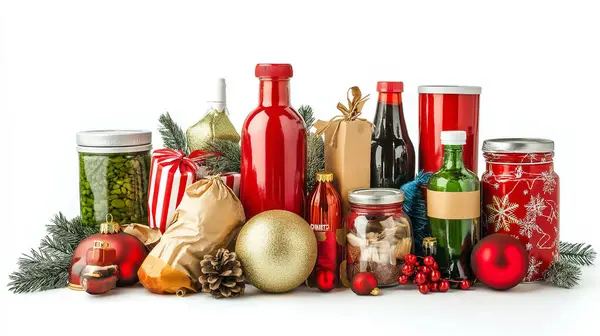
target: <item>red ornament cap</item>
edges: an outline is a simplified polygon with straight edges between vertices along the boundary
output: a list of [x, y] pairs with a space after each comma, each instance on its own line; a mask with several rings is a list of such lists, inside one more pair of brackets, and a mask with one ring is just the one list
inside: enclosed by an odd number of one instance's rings
[[274, 64], [262, 63], [256, 65], [255, 72], [255, 76], [259, 78], [283, 78], [281, 79], [290, 78], [293, 76], [293, 69], [291, 64]]
[[100, 266], [107, 266], [116, 264], [116, 250], [110, 247], [110, 243], [106, 241], [100, 240], [95, 240], [92, 247], [88, 249], [86, 256], [86, 261], [87, 265]]
[[377, 84], [377, 90], [378, 92], [391, 93], [399, 93], [403, 92], [404, 88], [403, 82], [397, 82], [379, 81]]

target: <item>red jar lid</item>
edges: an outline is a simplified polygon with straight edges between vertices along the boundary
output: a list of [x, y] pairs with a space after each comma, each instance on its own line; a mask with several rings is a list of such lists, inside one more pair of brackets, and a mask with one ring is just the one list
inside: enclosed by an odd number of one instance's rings
[[378, 92], [391, 93], [399, 93], [403, 92], [404, 87], [403, 82], [397, 82], [379, 81], [377, 84], [377, 90]]
[[293, 69], [291, 64], [257, 64], [255, 70], [255, 76], [259, 78], [291, 78], [293, 75]]

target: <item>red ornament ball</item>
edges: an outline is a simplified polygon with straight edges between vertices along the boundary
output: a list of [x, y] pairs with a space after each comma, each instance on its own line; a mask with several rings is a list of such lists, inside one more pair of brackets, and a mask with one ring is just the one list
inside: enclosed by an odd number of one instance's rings
[[447, 292], [449, 290], [450, 286], [450, 284], [448, 280], [444, 279], [439, 282], [438, 288], [440, 292]]
[[430, 274], [430, 277], [431, 281], [436, 282], [440, 280], [441, 278], [441, 272], [438, 270], [432, 270]]
[[471, 266], [476, 277], [483, 283], [489, 287], [498, 290], [506, 290], [515, 286], [521, 282], [527, 273], [528, 263], [528, 253], [523, 243], [510, 235], [497, 233], [488, 236], [481, 240], [474, 248], [471, 255]]
[[424, 274], [429, 274], [431, 270], [429, 267], [425, 266], [421, 266], [417, 269], [421, 272], [426, 273]]
[[402, 267], [402, 273], [407, 276], [411, 276], [414, 271], [414, 267], [413, 266], [408, 264], [404, 264]]
[[415, 282], [420, 285], [426, 283], [427, 281], [427, 275], [425, 273], [421, 272], [420, 272], [416, 274], [415, 278]]
[[398, 282], [400, 285], [404, 285], [408, 283], [409, 280], [408, 276], [404, 275], [400, 275], [398, 278]]
[[437, 262], [433, 262], [435, 263], [431, 266], [432, 269], [436, 270], [440, 267], [439, 266]]
[[439, 284], [436, 282], [432, 282], [429, 287], [431, 292], [435, 292], [439, 291]]
[[377, 280], [375, 276], [370, 272], [361, 272], [354, 276], [352, 281], [351, 288], [354, 293], [358, 295], [378, 295], [379, 289], [377, 286]]
[[435, 262], [434, 258], [431, 256], [427, 256], [425, 257], [424, 257], [423, 261], [424, 265], [428, 266], [432, 266]]
[[418, 289], [420, 293], [425, 294], [427, 294], [429, 292], [429, 288], [427, 284], [420, 284], [419, 286], [418, 284]]
[[470, 281], [465, 279], [460, 282], [460, 288], [464, 290], [468, 290], [469, 289], [471, 285]]
[[334, 272], [328, 269], [324, 268], [317, 270], [316, 276], [316, 284], [318, 289], [323, 292], [328, 292], [335, 288], [336, 282], [336, 277]]
[[410, 265], [414, 265], [417, 261], [417, 257], [415, 255], [411, 254], [407, 254], [404, 258], [405, 263]]

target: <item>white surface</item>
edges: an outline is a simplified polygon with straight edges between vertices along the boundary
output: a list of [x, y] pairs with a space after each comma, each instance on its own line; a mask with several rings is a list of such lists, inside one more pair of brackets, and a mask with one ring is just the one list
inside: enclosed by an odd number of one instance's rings
[[[38, 244], [48, 219], [59, 209], [71, 217], [78, 214], [78, 180], [75, 132], [88, 129], [149, 129], [156, 132], [158, 114], [168, 111], [185, 129], [205, 113], [206, 87], [215, 76], [228, 78], [228, 106], [234, 124], [240, 129], [245, 115], [255, 107], [258, 97], [258, 80], [254, 78], [254, 65], [259, 62], [290, 62], [295, 66], [291, 87], [293, 105], [310, 104], [322, 120], [335, 116], [337, 101], [345, 101], [346, 88], [358, 84], [365, 93], [375, 94], [377, 80], [399, 80], [405, 82], [404, 107], [411, 139], [417, 146], [417, 86], [427, 84], [464, 84], [482, 86], [480, 140], [502, 137], [538, 137], [556, 140], [556, 170], [561, 176], [561, 239], [592, 243], [600, 250], [600, 226], [597, 219], [597, 188], [598, 160], [597, 131], [599, 62], [596, 33], [600, 27], [592, 1], [544, 2], [432, 1], [304, 1], [293, 4], [281, 1], [128, 2], [124, 1], [3, 1], [0, 10], [0, 142], [4, 151], [0, 161], [0, 211], [3, 233], [0, 248], [0, 285], [6, 283], [20, 253]], [[153, 295], [141, 289], [120, 290], [106, 297], [91, 297], [82, 293], [63, 290], [17, 296], [0, 289], [0, 334], [85, 334], [92, 329], [105, 333], [176, 335], [175, 330], [198, 335], [218, 334], [369, 335], [383, 331], [392, 335], [448, 335], [452, 334], [533, 335], [593, 334], [600, 280], [599, 267], [585, 269], [580, 287], [569, 291], [534, 285], [503, 293], [481, 290], [422, 296], [415, 290], [390, 289], [380, 297], [358, 297], [349, 291], [321, 295], [303, 290], [281, 296], [251, 293], [243, 300], [219, 301], [200, 295], [183, 298]], [[364, 118], [374, 118], [375, 96], [364, 107]], [[98, 320], [91, 315], [104, 316], [107, 324], [87, 327]]]

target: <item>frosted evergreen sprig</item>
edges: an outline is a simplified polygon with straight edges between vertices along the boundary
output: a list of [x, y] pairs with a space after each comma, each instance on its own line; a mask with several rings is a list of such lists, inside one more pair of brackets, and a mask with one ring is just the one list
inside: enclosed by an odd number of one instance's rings
[[544, 272], [543, 277], [545, 282], [553, 286], [558, 287], [570, 289], [578, 285], [582, 273], [580, 268], [576, 265], [575, 265], [560, 261], [556, 261]]
[[570, 263], [575, 265], [588, 266], [592, 266], [596, 258], [597, 254], [591, 245], [583, 243], [570, 243], [561, 241], [559, 247], [559, 251], [560, 261]]

